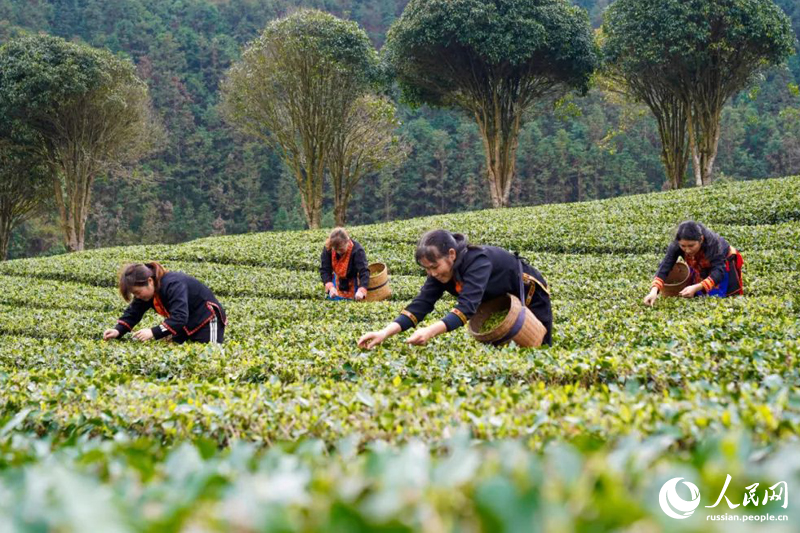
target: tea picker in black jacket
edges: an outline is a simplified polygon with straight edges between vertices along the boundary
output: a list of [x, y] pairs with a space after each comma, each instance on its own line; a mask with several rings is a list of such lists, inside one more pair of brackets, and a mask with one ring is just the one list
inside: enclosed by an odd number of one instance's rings
[[651, 285], [651, 289], [643, 301], [647, 305], [653, 305], [664, 287], [666, 279], [679, 258], [683, 259], [690, 269], [691, 284], [680, 292], [679, 296], [686, 298], [698, 296], [709, 296], [724, 297], [743, 294], [743, 285], [742, 270], [744, 261], [742, 255], [722, 237], [699, 223], [690, 220], [681, 223], [678, 227], [673, 241], [668, 247], [664, 258], [660, 264], [656, 275]]
[[131, 302], [114, 328], [106, 330], [103, 335], [104, 340], [119, 338], [134, 328], [141, 320], [146, 311], [153, 309], [165, 319], [159, 326], [139, 330], [132, 335], [134, 339], [144, 341], [172, 336], [173, 342], [182, 343], [187, 340], [208, 343], [222, 343], [227, 319], [224, 309], [209, 288], [191, 276], [180, 272], [168, 272], [158, 262], [143, 264], [132, 264], [125, 267], [120, 274], [119, 283], [119, 291], [125, 301]]
[[526, 262], [504, 249], [492, 246], [479, 246], [469, 245], [465, 237], [445, 230], [433, 230], [423, 235], [418, 244], [416, 252], [416, 261], [427, 271], [427, 277], [417, 297], [405, 308], [397, 319], [381, 330], [366, 333], [358, 341], [359, 347], [371, 349], [381, 343], [387, 338], [407, 329], [414, 327], [430, 313], [445, 291], [457, 297], [456, 306], [442, 319], [429, 326], [417, 330], [408, 340], [408, 344], [425, 345], [431, 338], [465, 325], [474, 314], [481, 303], [508, 294], [518, 294], [520, 286], [520, 275], [525, 289], [525, 304], [547, 330], [543, 343], [550, 345], [552, 341], [552, 312], [548, 285], [541, 273]]
[[365, 250], [358, 242], [352, 239], [344, 228], [338, 227], [333, 230], [326, 241], [320, 257], [320, 275], [328, 299], [335, 300], [364, 300], [367, 296], [370, 274]]

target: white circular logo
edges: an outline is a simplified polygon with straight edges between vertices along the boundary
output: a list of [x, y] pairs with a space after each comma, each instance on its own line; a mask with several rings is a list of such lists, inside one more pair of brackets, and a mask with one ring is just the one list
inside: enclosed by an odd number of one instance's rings
[[698, 487], [692, 483], [684, 480], [683, 484], [689, 488], [691, 495], [691, 501], [684, 500], [677, 494], [676, 485], [684, 478], [678, 477], [669, 480], [662, 486], [659, 496], [659, 502], [662, 509], [669, 517], [677, 519], [685, 519], [692, 515], [694, 511], [700, 504], [700, 495]]

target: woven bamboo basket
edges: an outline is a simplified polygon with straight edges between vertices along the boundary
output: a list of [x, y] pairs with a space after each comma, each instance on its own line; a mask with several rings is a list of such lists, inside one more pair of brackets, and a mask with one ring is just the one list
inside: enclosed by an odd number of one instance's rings
[[678, 296], [681, 291], [691, 283], [691, 274], [688, 265], [682, 262], [677, 262], [664, 281], [664, 285], [661, 294], [668, 297]]
[[[501, 346], [513, 340], [517, 345], [527, 347], [540, 347], [546, 334], [546, 328], [527, 307], [522, 304], [518, 297], [508, 294], [481, 304], [475, 314], [470, 320], [468, 325], [469, 333], [479, 342]], [[506, 317], [499, 325], [489, 332], [480, 333], [483, 323], [493, 314], [500, 311], [507, 311]], [[516, 325], [518, 327], [516, 333], [512, 335]], [[520, 326], [517, 321], [522, 321]]]
[[374, 263], [369, 265], [370, 277], [369, 283], [367, 288], [368, 290], [365, 300], [369, 302], [374, 302], [381, 301], [390, 297], [392, 293], [389, 282], [388, 269], [384, 263]]

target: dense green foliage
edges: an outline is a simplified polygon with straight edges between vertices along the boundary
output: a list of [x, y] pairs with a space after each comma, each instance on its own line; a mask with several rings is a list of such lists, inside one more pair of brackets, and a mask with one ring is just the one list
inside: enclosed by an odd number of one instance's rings
[[[746, 484], [787, 481], [791, 491], [800, 481], [796, 460], [800, 417], [800, 277], [800, 176], [592, 202], [438, 216], [351, 228], [371, 260], [388, 264], [394, 296], [380, 303], [325, 302], [316, 267], [326, 231], [264, 233], [207, 238], [180, 245], [115, 248], [0, 263], [0, 524], [78, 531], [81, 519], [109, 525], [103, 530], [168, 531], [194, 528], [249, 531], [326, 530], [360, 531], [381, 526], [396, 530], [443, 531], [456, 524], [466, 530], [503, 531], [640, 527], [649, 530], [675, 526], [658, 508], [658, 490], [665, 480], [680, 475], [697, 483], [710, 506], [729, 472], [735, 479], [726, 495], [739, 504]], [[433, 226], [464, 232], [473, 242], [500, 245], [520, 252], [546, 275], [553, 291], [554, 347], [542, 350], [479, 345], [462, 328], [421, 347], [406, 346], [402, 334], [369, 353], [355, 347], [358, 336], [393, 319], [421, 286], [424, 274], [413, 259], [414, 241]], [[206, 281], [230, 312], [224, 347], [99, 340], [125, 307], [114, 288], [115, 274], [123, 261], [154, 259]], [[746, 297], [726, 299], [660, 299], [652, 310], [640, 304], [677, 221], [698, 217], [744, 253]], [[693, 532], [715, 529], [702, 515], [719, 511], [701, 507], [685, 526]], [[737, 510], [798, 516], [797, 506]], [[442, 317], [454, 303], [448, 296], [425, 322]], [[159, 318], [150, 312], [141, 326], [152, 326]]]
[[[407, 0], [230, 0], [225, 2], [169, 0], [44, 0], [35, 2], [0, 0], [0, 42], [24, 30], [41, 31], [128, 54], [135, 62], [168, 133], [163, 149], [125, 178], [101, 177], [95, 184], [93, 207], [87, 229], [87, 247], [132, 243], [178, 242], [213, 234], [299, 228], [304, 225], [295, 184], [276, 154], [240, 137], [221, 121], [217, 106], [219, 82], [246, 43], [257, 37], [270, 21], [296, 5], [321, 8], [361, 24], [379, 48], [388, 26], [402, 12]], [[517, 159], [517, 177], [511, 191], [511, 205], [574, 201], [660, 190], [665, 180], [656, 125], [646, 112], [595, 90], [552, 111], [548, 105], [522, 129]], [[488, 208], [482, 141], [470, 118], [452, 112], [402, 109], [399, 113], [401, 133], [411, 147], [407, 161], [398, 170], [365, 177], [351, 201], [349, 220], [357, 224], [439, 213]], [[723, 112], [720, 148], [716, 164], [722, 175], [736, 179], [756, 179], [800, 172], [800, 97], [788, 87], [800, 81], [800, 61], [796, 55], [789, 60], [790, 69], [772, 70], [749, 91], [739, 95]], [[15, 257], [63, 250], [59, 233], [52, 220], [40, 219], [20, 227], [9, 252]], [[593, 26], [598, 27], [608, 0], [577, 0], [573, 2], [589, 11]], [[775, 1], [792, 18], [795, 35], [800, 33], [800, 12], [794, 0]], [[327, 191], [322, 223], [333, 224], [331, 191]]]
[[[562, 0], [412, 0], [388, 34], [387, 52], [407, 100], [418, 104], [462, 106], [472, 111], [469, 101], [480, 90], [485, 90], [494, 83], [506, 83], [502, 88], [524, 99], [529, 78], [536, 78], [534, 93], [552, 84], [560, 84], [586, 92], [595, 63], [594, 47], [585, 12]], [[440, 70], [435, 69], [438, 58]]]

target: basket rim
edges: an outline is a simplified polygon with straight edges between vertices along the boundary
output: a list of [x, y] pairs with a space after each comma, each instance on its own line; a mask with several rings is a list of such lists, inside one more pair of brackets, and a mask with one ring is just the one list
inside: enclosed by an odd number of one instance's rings
[[[481, 342], [490, 342], [499, 338], [512, 327], [517, 315], [524, 307], [515, 295], [508, 293], [481, 303], [473, 317], [468, 321], [467, 326], [469, 333], [477, 340]], [[499, 304], [503, 305], [508, 302], [506, 309], [506, 316], [500, 324], [488, 332], [480, 332], [479, 328], [488, 317], [496, 311], [488, 312], [485, 317], [482, 317], [481, 308], [485, 309], [495, 307]], [[512, 316], [512, 312], [515, 308], [519, 311]]]
[[368, 270], [369, 268], [371, 275], [373, 267], [382, 267], [374, 273], [377, 275], [382, 274], [383, 272], [388, 270], [388, 268], [386, 264], [382, 262], [373, 262], [368, 265]]
[[379, 262], [368, 264], [369, 276], [370, 276], [368, 286], [375, 285], [382, 285], [388, 282], [389, 277], [388, 272], [388, 267], [385, 263]]
[[667, 283], [665, 279], [664, 286], [667, 287], [677, 287], [687, 282], [690, 278], [691, 274], [691, 270], [687, 264], [682, 262], [676, 262], [667, 277], [671, 274], [674, 269], [679, 267], [686, 269], [686, 275], [681, 281], [673, 283]]

